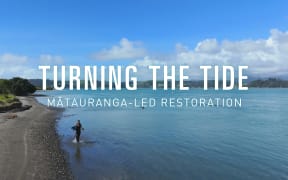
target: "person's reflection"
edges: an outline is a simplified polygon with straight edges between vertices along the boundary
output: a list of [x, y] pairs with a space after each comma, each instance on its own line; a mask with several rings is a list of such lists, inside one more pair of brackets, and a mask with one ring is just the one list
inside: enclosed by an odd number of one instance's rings
[[79, 145], [76, 145], [75, 156], [75, 158], [77, 162], [81, 162], [81, 150]]

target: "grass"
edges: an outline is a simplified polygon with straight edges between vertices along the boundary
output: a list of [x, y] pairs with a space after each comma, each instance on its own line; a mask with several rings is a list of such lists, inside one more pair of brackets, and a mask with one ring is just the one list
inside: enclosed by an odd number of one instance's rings
[[0, 94], [0, 104], [3, 105], [9, 104], [15, 101], [16, 100], [18, 99], [13, 95], [11, 94]]

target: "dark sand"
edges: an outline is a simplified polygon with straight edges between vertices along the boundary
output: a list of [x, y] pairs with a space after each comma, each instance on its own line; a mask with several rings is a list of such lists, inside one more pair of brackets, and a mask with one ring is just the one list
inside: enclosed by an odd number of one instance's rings
[[21, 102], [25, 105], [33, 105], [30, 109], [25, 111], [14, 113], [0, 113], [0, 180], [39, 180], [43, 179], [60, 180], [73, 179], [67, 163], [65, 160], [65, 155], [60, 146], [60, 141], [56, 132], [55, 126], [56, 120], [61, 114], [60, 110], [52, 110], [40, 104], [32, 97], [20, 97]]

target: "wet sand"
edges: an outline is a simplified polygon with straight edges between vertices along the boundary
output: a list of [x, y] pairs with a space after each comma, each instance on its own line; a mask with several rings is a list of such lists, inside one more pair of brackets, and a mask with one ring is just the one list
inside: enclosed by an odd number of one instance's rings
[[20, 101], [25, 105], [32, 105], [30, 109], [21, 112], [13, 113], [0, 113], [0, 180], [34, 180], [39, 180], [43, 179], [60, 180], [73, 179], [71, 172], [65, 159], [65, 154], [60, 147], [60, 141], [55, 128], [56, 119], [61, 115], [61, 110], [50, 109], [40, 104], [32, 97], [19, 97]]

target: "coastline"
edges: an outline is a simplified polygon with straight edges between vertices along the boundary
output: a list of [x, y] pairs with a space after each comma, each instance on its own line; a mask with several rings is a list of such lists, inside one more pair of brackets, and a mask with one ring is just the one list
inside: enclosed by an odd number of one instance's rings
[[62, 113], [62, 109], [52, 109], [38, 103], [34, 97], [30, 96], [31, 97], [18, 97], [23, 105], [33, 106], [29, 109], [24, 111], [12, 113], [12, 114], [8, 112], [0, 114], [0, 145], [1, 149], [0, 154], [0, 179], [6, 180], [13, 179], [17, 180], [24, 179], [30, 179], [28, 180], [37, 179], [73, 179], [71, 171], [66, 160], [64, 151], [61, 149], [60, 140], [56, 131], [56, 121]]

